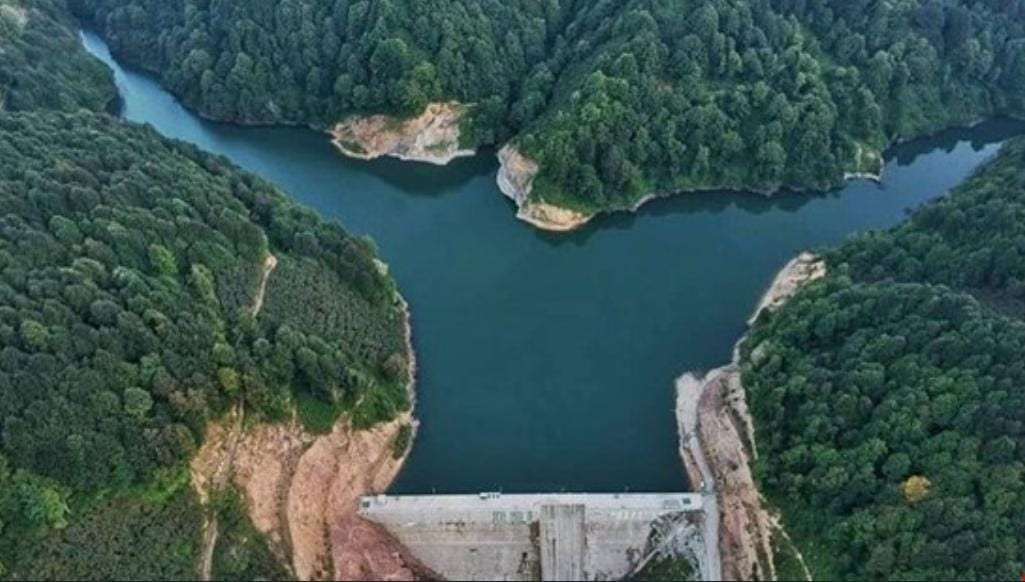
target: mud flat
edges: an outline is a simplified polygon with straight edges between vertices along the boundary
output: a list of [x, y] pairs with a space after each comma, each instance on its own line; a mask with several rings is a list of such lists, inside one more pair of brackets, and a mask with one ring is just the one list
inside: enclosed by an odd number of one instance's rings
[[475, 155], [477, 151], [460, 147], [461, 133], [460, 127], [471, 107], [455, 102], [429, 104], [422, 114], [414, 118], [403, 120], [385, 115], [355, 116], [343, 121], [330, 130], [333, 144], [345, 155], [357, 159], [370, 160], [386, 156], [394, 157], [403, 160], [445, 165], [457, 158]]
[[[731, 580], [776, 579], [772, 540], [774, 532], [786, 538], [778, 517], [769, 511], [751, 473], [750, 463], [758, 456], [754, 429], [741, 379], [740, 349], [743, 338], [735, 348], [732, 363], [703, 375], [688, 373], [677, 379], [677, 418], [679, 427], [681, 457], [691, 481], [714, 496], [719, 508], [718, 547], [722, 578]], [[805, 253], [789, 263], [778, 275], [759, 303], [749, 323], [753, 323], [763, 311], [777, 310], [806, 283], [826, 275], [826, 265], [813, 254]], [[798, 552], [798, 557], [809, 581], [811, 576]], [[705, 544], [713, 546], [709, 537]], [[707, 536], [717, 535], [710, 531]]]

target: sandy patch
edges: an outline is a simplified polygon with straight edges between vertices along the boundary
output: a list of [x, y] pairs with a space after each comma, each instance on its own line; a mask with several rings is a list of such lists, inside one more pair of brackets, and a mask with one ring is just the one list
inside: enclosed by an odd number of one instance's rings
[[811, 281], [824, 277], [826, 273], [826, 264], [811, 253], [804, 252], [790, 262], [779, 272], [767, 291], [760, 300], [758, 305], [748, 321], [749, 325], [753, 324], [764, 310], [775, 311], [794, 295], [803, 285]]

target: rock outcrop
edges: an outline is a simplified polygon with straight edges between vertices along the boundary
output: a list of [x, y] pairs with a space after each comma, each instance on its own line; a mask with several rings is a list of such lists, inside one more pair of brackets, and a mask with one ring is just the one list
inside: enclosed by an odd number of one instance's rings
[[542, 230], [560, 232], [575, 230], [589, 222], [594, 216], [553, 205], [531, 198], [534, 180], [539, 170], [538, 164], [524, 155], [514, 146], [510, 144], [502, 148], [498, 154], [501, 166], [498, 175], [498, 185], [502, 193], [514, 201], [518, 208], [518, 218]]
[[469, 110], [469, 106], [453, 102], [430, 104], [420, 116], [404, 120], [384, 115], [376, 115], [364, 117], [354, 116], [336, 125], [330, 132], [334, 144], [347, 156], [367, 160], [388, 156], [407, 161], [413, 161], [444, 165], [457, 158], [475, 155], [475, 150], [460, 148], [461, 125]]

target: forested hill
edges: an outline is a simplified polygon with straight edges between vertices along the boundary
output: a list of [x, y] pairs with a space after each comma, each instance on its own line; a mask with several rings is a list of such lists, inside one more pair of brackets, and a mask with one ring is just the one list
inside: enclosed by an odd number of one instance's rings
[[153, 71], [190, 106], [211, 117], [248, 123], [295, 122], [326, 126], [353, 112], [417, 113], [430, 101], [453, 99], [478, 105], [468, 129], [472, 140], [499, 144], [511, 139], [541, 166], [533, 196], [586, 212], [631, 206], [647, 193], [722, 186], [770, 190], [783, 185], [820, 188], [838, 184], [846, 172], [878, 172], [883, 148], [892, 142], [998, 114], [1025, 115], [1025, 0], [506, 0], [308, 0], [207, 2], [203, 0], [71, 0], [73, 9], [100, 29], [120, 57]]
[[[25, 569], [39, 543], [25, 544], [23, 533], [76, 528], [76, 510], [122, 492], [175, 480], [200, 444], [206, 422], [223, 414], [232, 404], [243, 401], [248, 420], [288, 419], [299, 400], [321, 417], [349, 411], [360, 426], [388, 419], [408, 406], [403, 316], [392, 282], [376, 266], [372, 245], [294, 205], [270, 185], [188, 145], [161, 139], [155, 132], [96, 114], [2, 113], [0, 121], [0, 269], [0, 468], [0, 520], [4, 525], [0, 553], [19, 576], [79, 577], [91, 553], [83, 546], [40, 557], [39, 570]], [[256, 300], [269, 254], [279, 260], [258, 316]], [[139, 551], [161, 568], [166, 539]], [[97, 545], [114, 543], [100, 521]], [[118, 578], [127, 571], [114, 569], [106, 574]]]
[[81, 48], [73, 20], [67, 12], [63, 0], [0, 0], [0, 110], [11, 111], [45, 109], [72, 111], [82, 108], [97, 111], [105, 109], [117, 96], [111, 72], [99, 62], [87, 55]]
[[765, 494], [783, 510], [784, 522], [819, 579], [1013, 579], [1025, 571], [1025, 350], [1025, 139], [1007, 144], [1000, 156], [945, 199], [922, 208], [906, 223], [890, 231], [867, 234], [825, 254], [830, 275], [806, 287], [780, 311], [757, 322], [744, 348], [744, 382], [756, 423], [759, 454], [756, 470]]
[[[191, 146], [161, 138], [153, 130], [128, 124], [101, 113], [116, 96], [111, 72], [85, 53], [63, 3], [58, 0], [0, 0], [0, 320], [0, 579], [195, 579], [205, 513], [219, 516], [220, 532], [213, 556], [213, 577], [229, 579], [282, 579], [288, 576], [231, 492], [217, 490], [213, 506], [200, 507], [187, 466], [203, 439], [208, 424], [241, 405], [248, 423], [289, 419], [296, 412], [307, 427], [320, 432], [345, 413], [360, 427], [391, 418], [408, 407], [404, 314], [391, 279], [379, 269], [372, 244], [296, 205], [269, 184]], [[269, 274], [268, 256], [278, 261]]]

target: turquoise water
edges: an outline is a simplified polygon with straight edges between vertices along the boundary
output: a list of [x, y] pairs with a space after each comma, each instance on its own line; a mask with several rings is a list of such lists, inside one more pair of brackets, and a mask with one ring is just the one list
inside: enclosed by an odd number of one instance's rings
[[417, 413], [424, 423], [411, 457], [392, 490], [397, 493], [503, 491], [678, 491], [688, 487], [677, 454], [673, 380], [684, 371], [714, 368], [727, 360], [755, 303], [780, 267], [801, 250], [836, 243], [852, 232], [894, 225], [911, 209], [949, 189], [996, 152], [1001, 141], [1025, 129], [1021, 123], [995, 122], [899, 146], [890, 153], [882, 186], [860, 180], [829, 194], [766, 197], [728, 193], [693, 194], [655, 201], [636, 214], [601, 217], [581, 232], [564, 235], [543, 234], [514, 219], [515, 209], [495, 187], [496, 162], [492, 151], [441, 168], [388, 160], [361, 162], [343, 159], [323, 135], [306, 129], [238, 127], [201, 121], [150, 78], [119, 67], [100, 38], [85, 32], [85, 46], [114, 69], [123, 101], [120, 115], [131, 121], [150, 124], [166, 136], [190, 141], [270, 180], [300, 202], [376, 241], [413, 310], [415, 341], [420, 367]]

